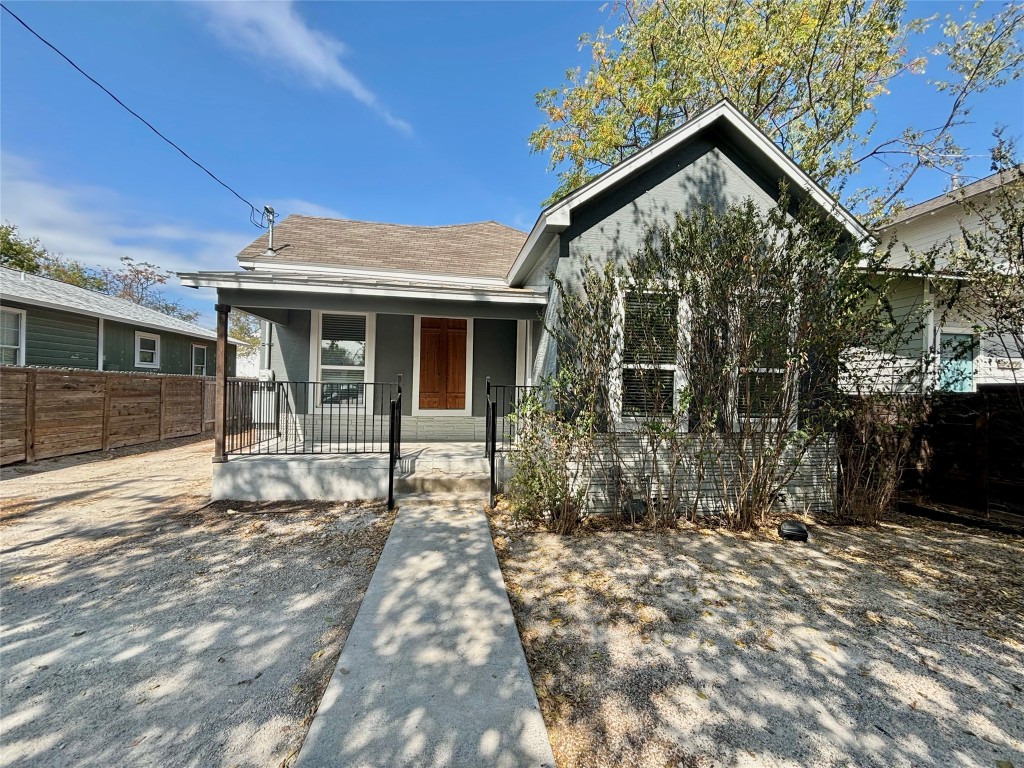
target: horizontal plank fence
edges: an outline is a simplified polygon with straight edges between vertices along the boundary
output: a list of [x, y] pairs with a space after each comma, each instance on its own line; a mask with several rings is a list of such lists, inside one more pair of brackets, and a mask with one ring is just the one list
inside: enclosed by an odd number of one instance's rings
[[973, 393], [953, 393], [937, 396], [932, 405], [927, 421], [918, 428], [916, 462], [904, 475], [903, 489], [935, 503], [969, 510], [982, 517], [1019, 523], [1024, 522], [1024, 387], [1009, 385], [991, 385]]
[[164, 375], [3, 366], [0, 370], [0, 464], [49, 458], [91, 451], [104, 450], [199, 434], [214, 429], [215, 382], [212, 378], [176, 375]]

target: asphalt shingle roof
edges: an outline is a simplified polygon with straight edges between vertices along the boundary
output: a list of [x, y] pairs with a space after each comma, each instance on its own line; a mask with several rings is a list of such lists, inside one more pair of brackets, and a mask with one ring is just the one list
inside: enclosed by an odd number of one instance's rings
[[275, 257], [264, 257], [269, 238], [265, 233], [238, 254], [238, 260], [290, 264], [320, 264], [340, 267], [504, 279], [527, 237], [526, 233], [493, 221], [437, 227], [403, 225], [305, 216], [292, 214], [276, 225], [274, 232]]
[[989, 192], [1011, 181], [1024, 171], [1024, 165], [1020, 165], [1014, 170], [1005, 170], [991, 175], [973, 183], [942, 194], [916, 204], [905, 209], [889, 220], [884, 222], [881, 228], [885, 229], [960, 202], [965, 199]]
[[216, 339], [216, 332], [125, 300], [48, 278], [0, 267], [0, 299], [34, 305], [42, 305], [66, 309], [67, 311], [116, 320], [135, 325], [171, 331], [194, 337]]

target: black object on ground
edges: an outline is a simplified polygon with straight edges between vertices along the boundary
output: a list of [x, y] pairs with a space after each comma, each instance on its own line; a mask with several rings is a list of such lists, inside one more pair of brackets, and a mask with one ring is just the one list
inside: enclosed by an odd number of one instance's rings
[[779, 524], [778, 533], [783, 539], [806, 542], [808, 539], [808, 529], [802, 522], [795, 520], [786, 520]]

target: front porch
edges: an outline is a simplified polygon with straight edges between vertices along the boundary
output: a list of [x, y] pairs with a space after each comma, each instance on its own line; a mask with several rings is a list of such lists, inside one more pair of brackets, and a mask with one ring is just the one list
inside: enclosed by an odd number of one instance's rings
[[[325, 445], [322, 453], [260, 454], [237, 455], [213, 467], [212, 499], [217, 500], [267, 500], [276, 501], [313, 499], [354, 500], [389, 497], [389, 453], [326, 453], [333, 446]], [[471, 496], [483, 502], [488, 498], [489, 467], [484, 441], [454, 441], [450, 442], [416, 442], [405, 444], [394, 467], [394, 497], [396, 502], [409, 495], [435, 492]], [[498, 455], [496, 464], [497, 480], [501, 482], [504, 472], [504, 460]]]

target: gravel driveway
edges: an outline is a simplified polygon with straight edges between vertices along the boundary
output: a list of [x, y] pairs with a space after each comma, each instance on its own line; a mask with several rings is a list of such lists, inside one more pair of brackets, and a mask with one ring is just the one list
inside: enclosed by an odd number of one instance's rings
[[0, 521], [2, 584], [0, 766], [275, 766], [288, 761], [300, 744], [352, 623], [393, 519], [380, 504], [348, 505], [317, 503], [208, 505], [211, 442], [207, 441], [98, 461], [96, 455], [58, 459], [4, 469]]
[[1024, 768], [1024, 539], [904, 517], [875, 529], [813, 527], [809, 544], [782, 542], [772, 533], [746, 537], [719, 530], [599, 531], [572, 537], [514, 531], [501, 514], [492, 519], [496, 546], [559, 767], [666, 766], [850, 767]]

